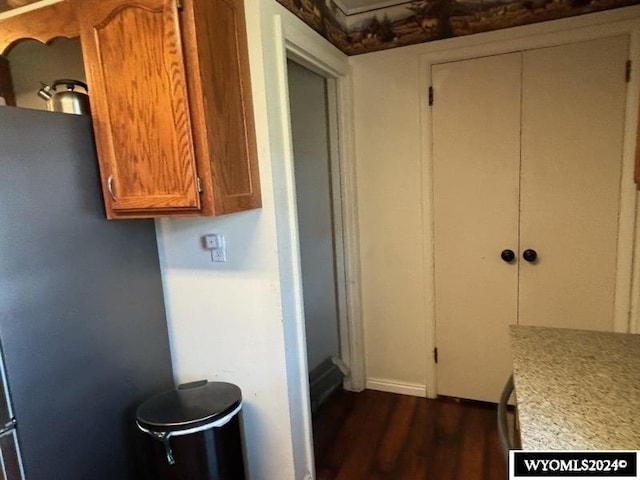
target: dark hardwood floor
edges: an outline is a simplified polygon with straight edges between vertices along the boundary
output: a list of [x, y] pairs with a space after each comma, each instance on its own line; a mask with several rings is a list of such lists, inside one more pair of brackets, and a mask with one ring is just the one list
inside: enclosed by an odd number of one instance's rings
[[504, 480], [508, 477], [506, 466], [500, 452], [496, 424], [496, 407], [474, 402], [461, 402], [451, 399], [434, 400], [367, 390], [361, 393], [339, 391], [320, 407], [313, 420], [317, 480]]

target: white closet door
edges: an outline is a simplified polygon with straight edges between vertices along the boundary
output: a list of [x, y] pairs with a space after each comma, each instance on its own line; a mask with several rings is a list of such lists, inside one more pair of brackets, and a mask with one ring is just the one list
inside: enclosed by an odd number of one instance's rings
[[437, 367], [438, 394], [481, 400], [496, 401], [511, 369], [510, 351], [507, 325], [516, 323], [518, 270], [517, 262], [507, 263], [500, 256], [502, 250], [511, 249], [517, 253], [518, 243], [518, 195], [520, 148], [520, 95], [521, 55], [517, 53], [438, 65], [431, 68], [435, 97], [433, 112], [433, 178], [434, 192], [436, 341], [439, 356]]
[[625, 100], [626, 93], [625, 66], [628, 55], [628, 37], [615, 37], [604, 39], [523, 52], [523, 112], [521, 184], [520, 256], [525, 249], [534, 249], [539, 257], [534, 263], [520, 260], [519, 324], [601, 330], [612, 330], [613, 324], [617, 237]]

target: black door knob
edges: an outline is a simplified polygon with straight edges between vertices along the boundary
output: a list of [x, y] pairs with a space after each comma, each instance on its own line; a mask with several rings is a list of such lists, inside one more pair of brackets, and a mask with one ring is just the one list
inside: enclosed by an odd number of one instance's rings
[[515, 258], [515, 254], [512, 250], [508, 249], [506, 249], [501, 252], [501, 257], [504, 261], [508, 263], [512, 262]]
[[528, 249], [524, 250], [522, 255], [524, 259], [528, 262], [534, 262], [537, 258], [537, 253], [535, 250], [531, 249]]

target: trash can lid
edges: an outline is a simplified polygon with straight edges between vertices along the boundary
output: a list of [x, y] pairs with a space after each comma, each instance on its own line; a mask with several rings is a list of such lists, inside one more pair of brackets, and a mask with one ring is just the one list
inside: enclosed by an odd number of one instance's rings
[[234, 411], [240, 404], [242, 399], [240, 388], [234, 384], [223, 382], [209, 382], [205, 380], [179, 385], [176, 389], [156, 395], [139, 406], [136, 414], [138, 423], [143, 427], [149, 430], [166, 432], [190, 429], [214, 422]]

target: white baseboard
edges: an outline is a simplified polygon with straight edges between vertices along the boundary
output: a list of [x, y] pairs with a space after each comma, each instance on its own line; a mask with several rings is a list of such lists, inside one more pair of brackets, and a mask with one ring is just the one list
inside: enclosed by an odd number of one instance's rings
[[398, 383], [390, 380], [384, 379], [367, 378], [366, 383], [366, 388], [368, 389], [392, 393], [422, 397], [427, 397], [426, 385], [422, 384], [410, 384]]

